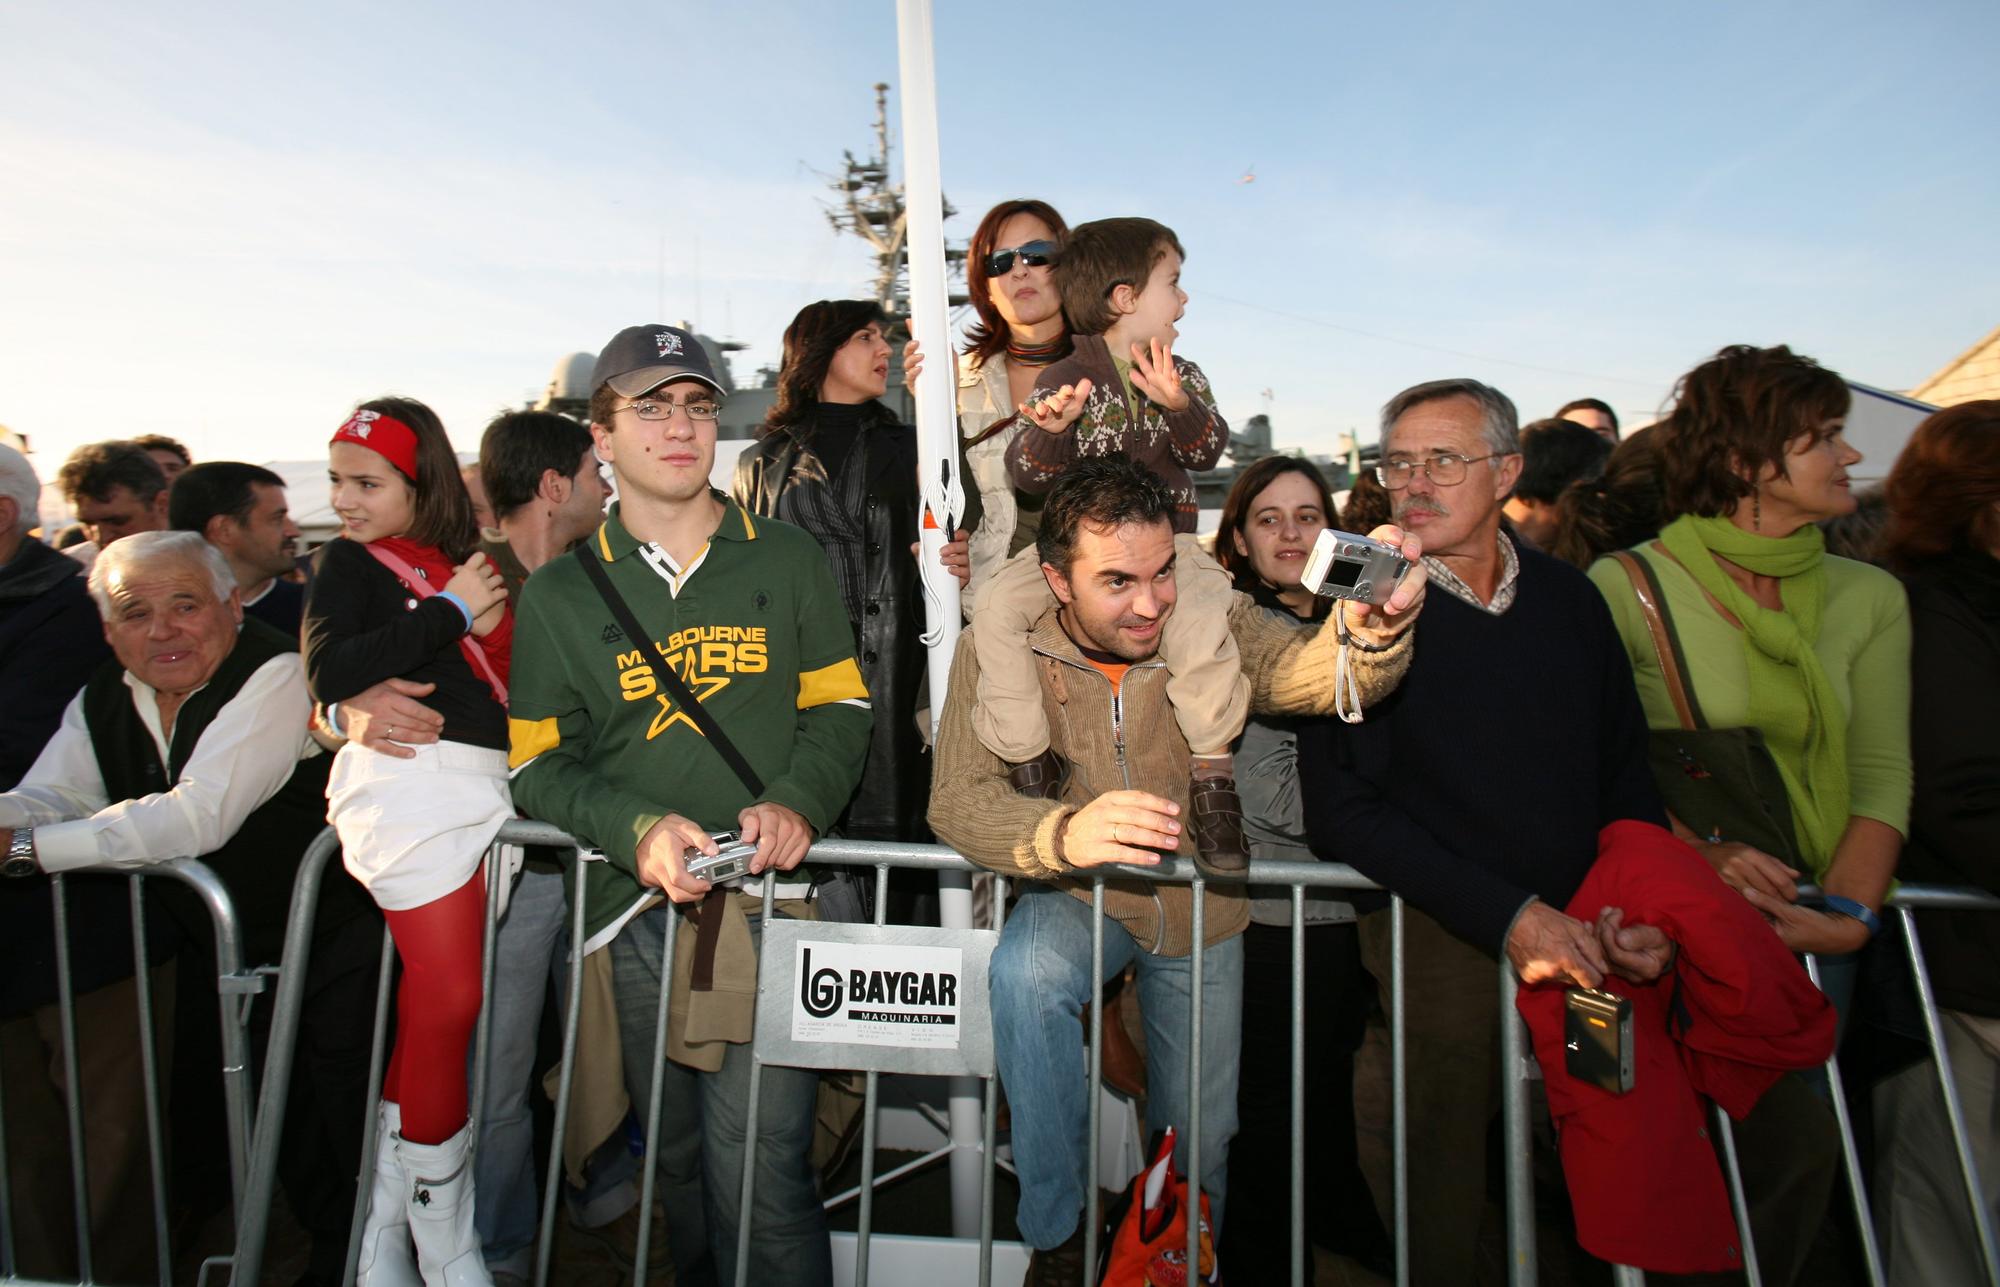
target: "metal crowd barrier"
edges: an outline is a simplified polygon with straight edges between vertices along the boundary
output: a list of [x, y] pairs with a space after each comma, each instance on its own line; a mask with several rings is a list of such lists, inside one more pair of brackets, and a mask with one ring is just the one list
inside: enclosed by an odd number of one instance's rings
[[[82, 1101], [67, 899], [67, 878], [71, 875], [121, 874], [128, 877], [141, 1064], [152, 1196], [153, 1242], [160, 1284], [172, 1284], [173, 1265], [167, 1202], [166, 1161], [145, 910], [145, 882], [150, 879], [174, 879], [190, 888], [209, 911], [214, 931], [221, 1027], [221, 1063], [233, 1206], [240, 1228], [251, 1192], [246, 1174], [252, 1118], [248, 1024], [250, 999], [263, 989], [263, 976], [243, 968], [238, 918], [227, 890], [211, 868], [196, 860], [178, 860], [151, 865], [140, 871], [110, 867], [84, 867], [51, 877], [59, 1021], [79, 1282], [95, 1282], [86, 1147], [86, 1107]], [[13, 1203], [3, 1117], [0, 1117], [0, 1283], [31, 1285], [42, 1281], [17, 1276]], [[202, 1265], [204, 1279], [208, 1270], [228, 1258], [213, 1258]]]
[[[297, 877], [239, 1225], [234, 1282], [254, 1283], [261, 1266], [320, 873], [338, 848], [330, 829], [308, 850]], [[1085, 1264], [1096, 1264], [1101, 1216], [1098, 1186], [1103, 1020], [1104, 887], [1107, 880], [1132, 878], [1189, 883], [1194, 893], [1185, 1175], [1199, 1183], [1202, 992], [1204, 878], [1186, 858], [1171, 858], [1152, 868], [1101, 868], [1093, 876], [1092, 989], [1088, 1033], [1088, 1175], [1085, 1224]], [[1535, 1075], [1532, 1051], [1514, 1005], [1515, 975], [1503, 960], [1498, 971], [1510, 1285], [1537, 1282], [1527, 1083]], [[1997, 909], [2000, 900], [1973, 891], [1904, 885], [1894, 899], [1917, 980], [1929, 1037], [1991, 1286], [2000, 1287], [1992, 1225], [1979, 1199], [1979, 1183], [1911, 908]], [[1289, 887], [1291, 906], [1291, 1110], [1294, 1123], [1303, 1118], [1305, 893], [1308, 889], [1356, 891], [1380, 887], [1345, 865], [1257, 860], [1227, 882]], [[538, 1287], [549, 1281], [583, 980], [584, 898], [591, 862], [573, 865], [568, 1000], [534, 1278]], [[1404, 943], [1404, 904], [1390, 901], [1392, 968], [1387, 990], [1392, 1084], [1393, 1228], [1398, 1287], [1409, 1282]], [[892, 866], [961, 874], [981, 870], [943, 847], [829, 840], [812, 846], [811, 862], [875, 868], [877, 925], [883, 924], [888, 872]], [[997, 1073], [983, 1079], [983, 1137], [979, 1144], [979, 1287], [989, 1287], [992, 1271]], [[879, 1073], [866, 1075], [854, 1283], [869, 1282]], [[737, 1237], [737, 1286], [747, 1284], [762, 1060], [753, 1057]], [[1305, 1282], [1304, 1133], [1294, 1130], [1290, 1165], [1290, 1282]], [[1844, 1158], [1873, 1285], [1882, 1280], [1859, 1162], [1843, 1105], [1838, 1111]], [[1750, 1284], [1760, 1283], [1734, 1143], [1726, 1117], [1714, 1111]], [[666, 918], [653, 1066], [664, 1064], [678, 916]], [[352, 1280], [366, 1200], [376, 1118], [370, 1102], [345, 1281]], [[574, 839], [548, 824], [520, 821], [503, 827], [499, 842], [576, 849]], [[635, 1273], [643, 1274], [650, 1248], [655, 1170], [650, 1156], [643, 1167]], [[384, 968], [379, 988], [370, 1084], [380, 1087], [392, 972]], [[474, 1113], [483, 1108], [489, 1038], [484, 1004], [475, 1041]], [[654, 1077], [645, 1119], [645, 1139], [657, 1138], [664, 1078]], [[489, 891], [485, 974], [490, 998], [497, 891]], [[1199, 1264], [1200, 1221], [1189, 1220], [1188, 1264]], [[1643, 1283], [1640, 1271], [1614, 1265], [1616, 1282]], [[763, 910], [768, 925], [775, 896], [767, 882]], [[385, 931], [382, 961], [390, 963], [394, 947]], [[1828, 1064], [1839, 1104], [1837, 1060]]]

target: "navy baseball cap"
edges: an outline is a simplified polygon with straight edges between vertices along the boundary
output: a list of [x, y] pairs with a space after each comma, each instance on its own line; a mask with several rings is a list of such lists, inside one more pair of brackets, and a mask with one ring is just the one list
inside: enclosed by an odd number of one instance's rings
[[629, 398], [640, 396], [672, 380], [692, 378], [704, 382], [719, 393], [724, 391], [700, 342], [687, 330], [663, 324], [630, 326], [617, 333], [602, 350], [592, 372], [592, 389], [608, 384], [616, 394]]

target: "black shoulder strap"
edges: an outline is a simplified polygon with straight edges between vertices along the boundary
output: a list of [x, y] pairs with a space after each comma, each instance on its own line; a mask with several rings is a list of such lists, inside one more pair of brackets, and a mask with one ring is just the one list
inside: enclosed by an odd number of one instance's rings
[[645, 647], [649, 641], [660, 661], [662, 683], [708, 741], [754, 796], [760, 796], [764, 788], [761, 779], [680, 677], [663, 651], [638, 622], [628, 606], [611, 582], [602, 562], [586, 542], [576, 546], [573, 552], [619, 626], [631, 640]]

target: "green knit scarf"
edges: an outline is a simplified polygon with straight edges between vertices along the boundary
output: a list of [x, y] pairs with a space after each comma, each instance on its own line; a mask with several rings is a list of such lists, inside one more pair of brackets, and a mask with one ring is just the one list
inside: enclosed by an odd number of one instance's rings
[[[1849, 784], [1846, 757], [1847, 720], [1814, 646], [1820, 632], [1826, 597], [1823, 536], [1812, 524], [1782, 538], [1747, 533], [1726, 518], [1685, 515], [1664, 527], [1660, 541], [1708, 592], [1743, 624], [1743, 648], [1749, 673], [1749, 722], [1762, 732], [1786, 786], [1799, 848], [1815, 879], [1825, 872], [1849, 818]], [[1714, 561], [1717, 556], [1757, 574], [1781, 579], [1782, 612], [1761, 607]]]

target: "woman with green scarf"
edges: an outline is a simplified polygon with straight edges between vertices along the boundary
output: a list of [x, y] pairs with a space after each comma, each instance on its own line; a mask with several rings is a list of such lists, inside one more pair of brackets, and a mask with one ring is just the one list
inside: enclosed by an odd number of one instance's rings
[[[1842, 437], [1850, 392], [1841, 377], [1784, 347], [1731, 346], [1683, 377], [1672, 412], [1653, 431], [1662, 477], [1666, 522], [1657, 539], [1634, 548], [1635, 563], [1602, 558], [1590, 570], [1617, 619], [1652, 729], [1755, 729], [1776, 770], [1768, 789], [1780, 841], [1759, 848], [1731, 835], [1731, 818], [1675, 816], [1676, 830], [1767, 918], [1790, 949], [1830, 958], [1823, 982], [1836, 1005], [1844, 1008], [1853, 975], [1838, 958], [1857, 952], [1873, 936], [1907, 830], [1913, 779], [1909, 744], [1910, 622], [1904, 590], [1887, 571], [1826, 554], [1817, 523], [1854, 511], [1848, 471], [1862, 458]], [[1683, 752], [1654, 762], [1669, 804], [1703, 797], [1668, 779], [1679, 772], [1694, 781], [1737, 761]], [[1798, 905], [1795, 882], [1816, 881], [1828, 895], [1824, 910]], [[1642, 587], [1664, 624], [1657, 634], [1641, 602]], [[1791, 862], [1766, 851], [1787, 848]]]

